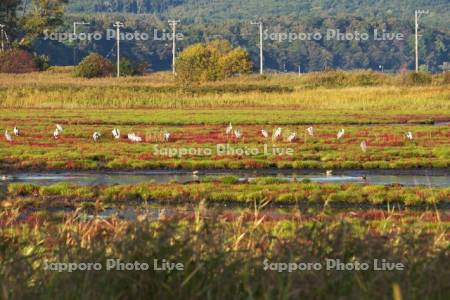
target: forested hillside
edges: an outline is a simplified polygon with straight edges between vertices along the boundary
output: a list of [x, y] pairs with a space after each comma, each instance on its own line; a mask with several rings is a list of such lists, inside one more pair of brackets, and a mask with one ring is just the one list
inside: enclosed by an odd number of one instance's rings
[[444, 24], [450, 20], [450, 6], [448, 0], [348, 0], [344, 1], [328, 0], [222, 0], [95, 0], [74, 0], [70, 2], [68, 9], [73, 12], [108, 12], [141, 13], [153, 13], [177, 16], [187, 21], [200, 20], [208, 22], [216, 22], [220, 20], [248, 19], [256, 16], [265, 18], [269, 17], [286, 16], [296, 17], [303, 16], [328, 16], [351, 15], [363, 17], [368, 16], [390, 16], [400, 18], [412, 18], [415, 9], [429, 9], [431, 13], [429, 22]]
[[[104, 32], [111, 28], [114, 21], [121, 20], [125, 25], [124, 32], [147, 32], [152, 39], [147, 41], [126, 41], [122, 43], [123, 55], [151, 65], [154, 70], [169, 69], [171, 62], [171, 43], [166, 40], [154, 40], [154, 33], [171, 32], [166, 20], [173, 18], [181, 20], [178, 30], [184, 37], [178, 43], [179, 51], [192, 44], [218, 38], [227, 39], [235, 46], [240, 46], [249, 50], [256, 66], [258, 59], [258, 46], [259, 38], [257, 26], [249, 24], [251, 20], [262, 20], [264, 24], [264, 54], [266, 67], [278, 71], [297, 71], [300, 65], [301, 71], [312, 71], [333, 68], [352, 69], [356, 68], [397, 71], [401, 68], [414, 68], [414, 9], [429, 9], [429, 14], [421, 18], [420, 63], [425, 70], [440, 71], [443, 65], [450, 62], [450, 3], [446, 0], [390, 0], [349, 0], [345, 1], [319, 0], [300, 1], [296, 0], [112, 0], [74, 0], [70, 1], [60, 0], [67, 3], [65, 7], [64, 24], [57, 29], [61, 32], [73, 32], [73, 21], [89, 21], [90, 25], [80, 30], [84, 32]], [[83, 41], [78, 43], [61, 43], [39, 39], [34, 46], [38, 53], [49, 55], [51, 62], [64, 65], [76, 63], [89, 52], [94, 51], [114, 59], [114, 40]], [[324, 37], [329, 29], [352, 33], [356, 32], [369, 34], [368, 40], [310, 39], [300, 39], [288, 40], [280, 38], [283, 34], [320, 33]], [[403, 35], [403, 40], [374, 40], [374, 30]], [[26, 0], [18, 10], [17, 16], [33, 11], [33, 0]]]

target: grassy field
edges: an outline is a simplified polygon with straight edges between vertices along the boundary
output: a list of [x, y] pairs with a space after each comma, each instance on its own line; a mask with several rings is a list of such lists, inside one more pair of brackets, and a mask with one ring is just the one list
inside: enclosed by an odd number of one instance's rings
[[[195, 169], [252, 168], [343, 169], [393, 169], [426, 167], [445, 168], [450, 166], [449, 139], [450, 135], [449, 126], [419, 125], [361, 125], [329, 124], [313, 125], [315, 132], [313, 138], [305, 131], [309, 125], [279, 125], [284, 128], [283, 137], [276, 141], [262, 136], [260, 130], [264, 128], [272, 133], [278, 125], [235, 125], [242, 133], [243, 137], [238, 140], [225, 133], [225, 126], [208, 124], [175, 126], [146, 124], [134, 114], [130, 113], [124, 115], [119, 112], [114, 112], [109, 119], [92, 119], [86, 114], [71, 112], [65, 116], [65, 120], [51, 116], [54, 112], [46, 113], [47, 117], [27, 111], [20, 122], [18, 118], [4, 119], [2, 123], [10, 131], [18, 123], [23, 135], [14, 138], [13, 142], [0, 141], [2, 147], [0, 154], [1, 170], [7, 171], [22, 170], [132, 170], [172, 168]], [[56, 123], [61, 123], [66, 128], [60, 139], [54, 139], [52, 134]], [[134, 132], [143, 138], [143, 142], [135, 144], [129, 141], [125, 135], [130, 132]], [[118, 140], [113, 138], [111, 132], [114, 127], [119, 127], [124, 135]], [[96, 144], [91, 138], [94, 131], [102, 132], [103, 136]], [[287, 142], [286, 138], [292, 132], [299, 134], [294, 142]], [[171, 132], [171, 139], [167, 142], [163, 141], [161, 135], [165, 132]], [[341, 127], [346, 131], [344, 137], [338, 140], [336, 134]], [[405, 138], [406, 131], [412, 131], [415, 138], [411, 141]], [[366, 141], [368, 148], [364, 153], [360, 147], [361, 141]], [[152, 120], [147, 113], [141, 117]], [[124, 121], [116, 121], [115, 117]], [[185, 118], [189, 118], [185, 111]]]
[[0, 108], [43, 108], [47, 109], [106, 108], [197, 109], [211, 109], [218, 110], [218, 116], [221, 109], [273, 108], [331, 115], [351, 113], [369, 116], [374, 112], [385, 112], [391, 115], [443, 115], [450, 110], [450, 83], [445, 84], [443, 79], [436, 79], [434, 83], [423, 85], [398, 84], [399, 79], [393, 75], [366, 74], [369, 78], [382, 76], [383, 80], [355, 80], [352, 73], [343, 73], [344, 79], [338, 74], [329, 75], [333, 80], [325, 80], [316, 78], [324, 75], [311, 74], [299, 77], [294, 75], [274, 75], [266, 77], [238, 77], [215, 83], [209, 83], [184, 89], [178, 88], [171, 75], [167, 73], [158, 73], [142, 77], [134, 78], [81, 79], [64, 72], [49, 72], [23, 75], [0, 75]]
[[[72, 77], [70, 67], [25, 75], [0, 75], [0, 175], [8, 175], [0, 185], [0, 299], [127, 299], [144, 297], [170, 299], [448, 299], [450, 288], [449, 188], [417, 186], [314, 183], [308, 180], [288, 182], [275, 178], [263, 177], [244, 183], [232, 176], [204, 178], [198, 183], [154, 183], [84, 186], [59, 183], [46, 186], [12, 182], [16, 172], [93, 170], [98, 171], [165, 169], [324, 169], [317, 172], [336, 169], [393, 169], [438, 168], [445, 173], [450, 167], [450, 106], [450, 86], [448, 74], [384, 74], [364, 71], [348, 72], [337, 71], [297, 75], [242, 76], [218, 82], [180, 88], [168, 72], [131, 78], [109, 78], [86, 80]], [[183, 264], [183, 271], [148, 270], [144, 271], [105, 270], [106, 263], [109, 259], [154, 264], [154, 259]], [[76, 270], [72, 272], [45, 269], [49, 264], [98, 262], [104, 268], [97, 271]], [[346, 264], [368, 263], [368, 270], [341, 270], [323, 267], [334, 258]], [[272, 268], [303, 263], [319, 264], [323, 269], [279, 271]], [[375, 260], [404, 265], [404, 270], [374, 270]], [[263, 128], [271, 134], [279, 127], [283, 129], [279, 139], [266, 138], [260, 133]], [[11, 134], [16, 125], [22, 133], [8, 142], [3, 134], [7, 129]], [[229, 122], [243, 135], [239, 138], [225, 132]], [[140, 143], [132, 143], [126, 136], [132, 132], [143, 138]], [[61, 124], [65, 129], [57, 140], [53, 136], [56, 124]], [[123, 134], [116, 140], [111, 133], [115, 127]], [[92, 138], [94, 131], [103, 134], [96, 143]], [[228, 146], [228, 152], [218, 152], [218, 145]], [[293, 142], [286, 139], [294, 131], [297, 135]], [[346, 134], [338, 140], [337, 133], [343, 128]], [[169, 141], [163, 139], [163, 133], [171, 133]], [[405, 138], [410, 131], [414, 138]]]
[[[72, 299], [76, 298], [117, 299], [132, 297], [143, 299], [143, 295], [168, 299], [222, 299], [226, 298], [241, 299], [296, 299], [300, 298], [327, 299], [338, 297], [356, 299], [400, 299], [401, 295], [406, 299], [447, 299], [449, 295], [449, 268], [448, 217], [443, 222], [439, 213], [428, 212], [414, 216], [408, 213], [389, 213], [370, 211], [345, 217], [332, 213], [320, 213], [313, 217], [307, 217], [300, 211], [288, 220], [271, 220], [259, 215], [258, 210], [236, 216], [217, 214], [200, 205], [191, 217], [184, 218], [164, 217], [158, 222], [148, 220], [145, 214], [139, 215], [139, 221], [122, 220], [116, 217], [83, 221], [79, 212], [60, 215], [37, 213], [24, 215], [14, 210], [4, 210], [0, 215], [0, 250], [4, 259], [0, 260], [0, 275], [3, 299], [35, 298], [48, 299]], [[57, 271], [62, 263], [81, 263], [94, 262], [102, 267], [96, 271]], [[327, 267], [327, 260], [339, 259], [341, 263], [367, 263], [368, 270], [346, 270], [341, 266]], [[159, 271], [154, 269], [154, 259], [183, 264], [182, 271]], [[151, 265], [146, 271], [124, 271], [124, 267], [107, 265], [108, 259], [126, 263]], [[396, 271], [375, 270], [375, 260], [400, 264], [405, 268]], [[319, 265], [321, 269], [298, 270], [292, 266], [307, 263]], [[290, 267], [291, 271], [277, 272], [275, 263]]]
[[[418, 86], [400, 84], [401, 75], [358, 72], [351, 73], [311, 74], [302, 76], [286, 75], [275, 75], [264, 77], [238, 77], [221, 82], [192, 87], [189, 91], [179, 89], [168, 72], [134, 78], [85, 80], [73, 77], [68, 71], [59, 70], [28, 75], [0, 75], [0, 131], [18, 126], [22, 131], [22, 135], [9, 144], [2, 138], [0, 156], [2, 170], [114, 169], [181, 168], [383, 168], [448, 167], [450, 160], [448, 148], [450, 134], [448, 125], [432, 126], [435, 121], [450, 121], [450, 86], [443, 83], [443, 75], [436, 75], [429, 84]], [[260, 148], [264, 145], [293, 148], [294, 156], [272, 155], [258, 155], [247, 158], [232, 154], [226, 155], [171, 157], [155, 155], [154, 146], [162, 143], [158, 137], [165, 132], [173, 134], [171, 140], [160, 147], [176, 149], [185, 148], [204, 148], [214, 150], [217, 144], [228, 144], [236, 148]], [[284, 128], [284, 140], [290, 132], [296, 132], [299, 138], [293, 143], [265, 140], [259, 132], [262, 128], [272, 132], [279, 126]], [[117, 126], [124, 135], [133, 131], [145, 140], [139, 145], [129, 143], [125, 138], [118, 141], [112, 139], [111, 130]], [[243, 133], [243, 138], [238, 141], [225, 135], [225, 127], [230, 122]], [[53, 140], [52, 135], [56, 122], [67, 128], [59, 140]], [[91, 137], [95, 130], [104, 135], [98, 144], [93, 144]], [[342, 127], [347, 131], [343, 140], [336, 140], [336, 134]], [[358, 145], [364, 140], [369, 146], [369, 152], [362, 153]], [[310, 126], [315, 126], [315, 137], [308, 136], [305, 129]], [[413, 132], [415, 140], [409, 141], [404, 138], [407, 131]]]
[[274, 178], [260, 178], [251, 183], [245, 184], [238, 184], [238, 178], [226, 177], [221, 180], [216, 180], [195, 184], [159, 184], [117, 185], [110, 187], [89, 187], [66, 184], [58, 184], [40, 187], [29, 184], [10, 184], [2, 203], [4, 207], [33, 208], [92, 208], [99, 209], [105, 206], [132, 203], [158, 202], [163, 204], [198, 203], [205, 201], [212, 204], [237, 204], [250, 205], [257, 204], [296, 205], [341, 206], [354, 207], [362, 206], [369, 207], [408, 206], [427, 207], [431, 208], [448, 206], [450, 197], [450, 188], [430, 188], [416, 187], [384, 186], [348, 184], [344, 185], [334, 184], [321, 184], [308, 182], [296, 183], [283, 182]]

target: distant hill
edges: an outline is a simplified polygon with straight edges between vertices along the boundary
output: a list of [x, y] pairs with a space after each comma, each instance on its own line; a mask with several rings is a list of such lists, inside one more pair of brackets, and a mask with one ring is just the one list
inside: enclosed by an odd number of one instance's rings
[[[166, 20], [170, 18], [180, 19], [181, 23], [178, 29], [186, 37], [177, 44], [180, 50], [194, 43], [220, 38], [229, 40], [233, 45], [243, 47], [251, 53], [252, 59], [257, 66], [259, 37], [257, 28], [249, 23], [260, 18], [264, 23], [265, 34], [274, 34], [275, 39], [271, 38], [265, 39], [264, 48], [264, 58], [266, 68], [278, 71], [296, 72], [300, 66], [302, 71], [314, 71], [333, 68], [350, 69], [367, 69], [397, 71], [403, 68], [413, 69], [414, 65], [414, 9], [429, 9], [429, 14], [421, 19], [420, 64], [432, 71], [439, 71], [444, 64], [450, 62], [450, 0], [306, 0], [139, 0], [70, 0], [66, 10], [66, 31], [71, 31], [73, 21], [82, 19], [92, 23], [86, 30], [91, 31], [106, 31], [114, 21], [120, 20], [126, 24], [124, 31], [136, 31], [153, 33], [154, 29], [170, 31]], [[86, 43], [78, 43], [77, 59], [73, 59], [73, 44], [49, 43], [41, 42], [38, 47], [40, 53], [49, 55], [53, 64], [73, 64], [93, 50], [109, 57], [114, 57], [114, 41], [101, 41]], [[167, 41], [148, 41], [146, 42], [126, 42], [122, 44], [123, 54], [131, 59], [144, 61], [157, 70], [169, 69], [171, 64], [171, 48]], [[326, 33], [328, 28], [345, 32], [369, 32], [372, 36], [367, 40], [327, 40], [323, 38], [319, 40], [275, 40], [283, 33]], [[374, 30], [385, 30], [389, 32], [404, 34], [403, 41], [376, 40], [372, 37]]]
[[426, 22], [437, 24], [449, 24], [450, 16], [450, 5], [448, 0], [346, 0], [342, 1], [332, 0], [234, 0], [108, 0], [72, 0], [68, 7], [70, 12], [117, 12], [138, 14], [143, 13], [150, 13], [181, 18], [187, 21], [199, 21], [211, 23], [233, 20], [244, 20], [257, 17], [266, 18], [285, 16], [295, 17], [316, 16], [335, 16], [350, 15], [362, 17], [369, 16], [395, 17], [405, 19], [413, 18], [415, 9], [430, 9], [430, 15]]

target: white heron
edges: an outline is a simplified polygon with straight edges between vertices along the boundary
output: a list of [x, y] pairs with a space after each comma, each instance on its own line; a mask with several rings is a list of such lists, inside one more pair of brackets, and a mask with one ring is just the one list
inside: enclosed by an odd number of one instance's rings
[[291, 142], [295, 141], [297, 137], [297, 133], [294, 132], [292, 133], [287, 137], [287, 141], [290, 142]]
[[280, 127], [276, 129], [273, 134], [272, 139], [274, 141], [278, 140], [277, 139], [281, 137], [282, 133], [282, 128]]
[[405, 137], [409, 140], [413, 140], [413, 133], [410, 131], [405, 133]]
[[362, 141], [360, 144], [360, 149], [361, 147], [362, 152], [366, 153], [367, 151], [368, 146], [367, 145], [366, 141]]
[[142, 142], [142, 138], [139, 136], [138, 136], [134, 133], [129, 133], [127, 137], [130, 141], [135, 142], [135, 143]]
[[55, 125], [57, 130], [61, 133], [64, 131], [63, 126], [59, 124], [57, 124]]
[[314, 128], [313, 127], [309, 127], [306, 129], [308, 133], [312, 138], [314, 135]]
[[92, 136], [92, 137], [94, 141], [95, 142], [96, 142], [100, 139], [101, 135], [102, 134], [98, 132], [94, 132]]
[[331, 170], [326, 170], [326, 176], [329, 177], [333, 176], [333, 171]]
[[337, 140], [341, 139], [344, 135], [345, 134], [345, 130], [346, 129], [342, 128], [338, 131], [337, 136]]
[[260, 131], [262, 135], [264, 138], [268, 138], [269, 136], [269, 135], [268, 131], [267, 131], [263, 129], [260, 130], [262, 131]]
[[8, 142], [12, 142], [13, 141], [11, 136], [8, 132], [8, 130], [5, 130], [5, 135], [4, 133], [5, 138]]
[[56, 128], [53, 133], [54, 138], [57, 139], [60, 137], [60, 132], [58, 128]]
[[112, 131], [112, 134], [115, 139], [120, 139], [121, 135], [120, 130], [118, 128], [114, 128]]
[[233, 126], [232, 126], [231, 122], [230, 122], [226, 129], [226, 134], [229, 135], [231, 134], [233, 130]]
[[14, 127], [13, 130], [14, 135], [16, 136], [20, 136], [20, 131], [18, 127]]
[[165, 142], [169, 142], [171, 135], [171, 134], [167, 132], [165, 133], [164, 133], [163, 137]]
[[235, 131], [234, 129], [234, 134], [236, 139], [240, 139], [242, 137], [242, 133], [241, 133], [240, 129], [236, 129]]

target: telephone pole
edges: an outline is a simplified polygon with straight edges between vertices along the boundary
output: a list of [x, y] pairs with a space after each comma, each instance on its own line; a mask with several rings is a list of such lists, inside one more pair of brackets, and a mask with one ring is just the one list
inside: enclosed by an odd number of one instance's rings
[[251, 24], [253, 25], [257, 25], [259, 26], [260, 40], [259, 46], [260, 50], [260, 75], [263, 75], [263, 39], [263, 23], [261, 22], [253, 22], [252, 20]]
[[169, 20], [168, 22], [169, 24], [172, 28], [172, 41], [173, 39], [172, 48], [172, 67], [173, 75], [176, 76], [176, 27], [179, 22], [180, 24], [180, 20]]
[[420, 17], [424, 14], [428, 14], [430, 12], [427, 10], [415, 10], [415, 71], [418, 72], [419, 70], [419, 47], [418, 43], [419, 33], [418, 35], [419, 27], [419, 21]]
[[1, 51], [4, 52], [4, 38], [5, 34], [4, 31], [4, 27], [7, 25], [1, 24], [0, 25], [1, 42]]
[[[80, 25], [90, 25], [90, 23], [86, 22], [82, 21], [84, 22], [73, 22], [73, 31], [74, 37], [77, 33], [77, 26]], [[73, 61], [75, 66], [77, 63], [77, 55], [78, 42], [77, 42], [76, 46], [75, 44], [74, 46]], [[77, 40], [78, 41], [78, 38]]]
[[118, 21], [112, 26], [116, 27], [116, 31], [117, 55], [117, 77], [120, 77], [120, 28], [124, 27], [124, 23]]

